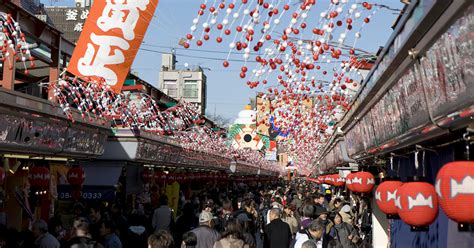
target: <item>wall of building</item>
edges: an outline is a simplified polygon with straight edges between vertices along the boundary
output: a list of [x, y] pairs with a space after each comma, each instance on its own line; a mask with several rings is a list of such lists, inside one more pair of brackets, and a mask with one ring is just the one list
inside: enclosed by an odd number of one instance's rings
[[[206, 85], [207, 78], [200, 67], [194, 68], [189, 68], [177, 69], [175, 64], [176, 62], [175, 56], [171, 54], [164, 54], [162, 57], [162, 68], [159, 74], [159, 88], [166, 94], [178, 100], [183, 99], [188, 102], [198, 104], [201, 114], [205, 115], [207, 91], [207, 83]], [[196, 91], [194, 95], [190, 89], [186, 90], [186, 83], [192, 81], [196, 81]], [[167, 82], [175, 82], [176, 84], [175, 88], [171, 89], [169, 85], [167, 87]]]

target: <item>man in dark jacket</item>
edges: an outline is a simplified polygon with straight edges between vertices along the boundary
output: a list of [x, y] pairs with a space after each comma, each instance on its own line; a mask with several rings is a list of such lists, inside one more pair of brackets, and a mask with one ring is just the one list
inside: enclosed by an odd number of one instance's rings
[[327, 210], [325, 206], [325, 199], [324, 195], [320, 194], [317, 194], [314, 198], [314, 218], [318, 218], [320, 213], [325, 212], [327, 212]]
[[273, 208], [270, 210], [270, 224], [265, 226], [265, 231], [264, 248], [288, 248], [291, 242], [292, 236], [289, 225], [281, 220], [281, 210], [277, 208]]

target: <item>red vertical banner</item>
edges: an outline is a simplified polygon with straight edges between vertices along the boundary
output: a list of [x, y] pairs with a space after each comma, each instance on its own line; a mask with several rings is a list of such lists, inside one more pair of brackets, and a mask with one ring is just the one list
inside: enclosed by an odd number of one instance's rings
[[91, 8], [83, 30], [81, 34], [67, 69], [68, 71], [77, 76], [100, 77], [117, 92], [120, 92], [126, 78], [141, 44], [149, 24], [151, 21], [159, 1], [157, 0], [95, 0]]

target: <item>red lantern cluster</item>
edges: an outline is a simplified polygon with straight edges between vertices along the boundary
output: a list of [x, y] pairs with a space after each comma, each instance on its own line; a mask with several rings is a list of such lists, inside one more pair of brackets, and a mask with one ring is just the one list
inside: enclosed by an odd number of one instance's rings
[[339, 174], [331, 174], [329, 175], [321, 176], [316, 179], [319, 184], [322, 182], [326, 183], [324, 184], [332, 185], [338, 187], [344, 186], [345, 182], [345, 179], [340, 177]]
[[378, 186], [378, 187], [375, 192], [375, 196], [376, 202], [381, 211], [387, 215], [397, 215], [397, 208], [395, 204], [398, 189], [403, 183], [400, 181], [392, 180], [388, 180], [383, 182]]
[[75, 167], [68, 170], [67, 177], [68, 183], [73, 186], [82, 186], [85, 180], [85, 173], [82, 167]]
[[48, 189], [51, 176], [50, 173], [49, 169], [45, 167], [34, 167], [30, 169], [30, 171], [28, 177], [29, 182], [32, 187], [40, 189], [40, 190], [44, 190]]
[[[225, 172], [203, 173], [174, 173], [170, 172], [168, 174], [162, 171], [158, 171], [154, 173], [152, 178], [157, 182], [162, 183], [173, 183], [175, 180], [179, 183], [184, 183], [194, 181], [210, 181], [214, 180], [219, 181], [227, 180], [228, 176]], [[142, 176], [146, 174], [142, 174]]]
[[472, 208], [474, 205], [474, 162], [470, 161], [458, 161], [449, 163], [443, 166], [437, 175], [436, 182], [436, 191], [439, 197], [439, 201], [442, 208], [448, 217], [453, 220], [460, 223], [474, 223], [474, 212]]
[[395, 203], [398, 214], [403, 221], [409, 225], [415, 227], [425, 227], [433, 223], [437, 216], [438, 212], [438, 198], [436, 194], [435, 189], [431, 184], [424, 182], [409, 182], [403, 184], [398, 188]]

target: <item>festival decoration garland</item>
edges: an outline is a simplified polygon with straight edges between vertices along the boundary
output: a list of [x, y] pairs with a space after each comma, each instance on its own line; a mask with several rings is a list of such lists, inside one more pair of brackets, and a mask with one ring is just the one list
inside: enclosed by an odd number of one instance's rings
[[[222, 61], [223, 68], [230, 68], [235, 61], [241, 61], [239, 77], [246, 80], [246, 84], [251, 88], [263, 87], [258, 94], [263, 100], [270, 102], [270, 111], [266, 111], [264, 106], [256, 106], [266, 113], [262, 120], [268, 120], [271, 128], [283, 138], [281, 143], [287, 145], [290, 156], [297, 158], [299, 167], [311, 165], [317, 160], [320, 151], [334, 131], [334, 126], [350, 108], [356, 94], [360, 89], [362, 81], [361, 70], [369, 67], [368, 61], [376, 57], [356, 47], [365, 26], [370, 24], [373, 17], [379, 10], [398, 11], [382, 4], [344, 0], [319, 1], [311, 0], [287, 1], [252, 0], [243, 0], [221, 1], [204, 0], [198, 7], [197, 16], [193, 19], [183, 47], [188, 48], [194, 45], [200, 47], [212, 41], [228, 47], [227, 58]], [[316, 10], [326, 4], [321, 13]], [[251, 64], [256, 64], [255, 68], [250, 68]], [[240, 60], [235, 56], [242, 56]], [[310, 103], [310, 108], [305, 103]]]

